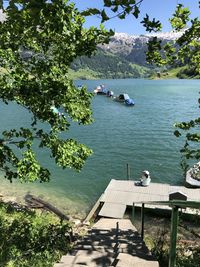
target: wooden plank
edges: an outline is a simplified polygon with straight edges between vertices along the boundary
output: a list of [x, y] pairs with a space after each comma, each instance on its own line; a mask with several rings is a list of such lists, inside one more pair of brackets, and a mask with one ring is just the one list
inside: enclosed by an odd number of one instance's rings
[[105, 202], [98, 215], [100, 216], [112, 218], [123, 218], [126, 208], [126, 205], [122, 204], [115, 203]]
[[180, 191], [187, 195], [190, 200], [196, 200], [196, 201], [200, 200], [200, 189], [195, 189], [187, 188], [183, 186], [171, 186], [168, 184], [152, 183], [147, 187], [139, 186], [135, 185], [135, 181], [117, 180], [112, 179], [105, 191], [105, 194], [102, 201], [106, 201], [107, 198], [111, 192], [112, 191], [118, 192], [120, 195], [120, 192], [128, 193], [127, 196], [131, 194], [135, 195], [133, 198], [134, 201], [137, 201], [139, 193], [145, 200], [150, 200], [154, 201], [154, 198], [162, 200], [168, 200], [169, 196], [170, 193], [176, 191]]
[[116, 190], [106, 190], [103, 200], [104, 200], [104, 202], [116, 203], [121, 204], [128, 205], [132, 205], [134, 197], [134, 193], [133, 192], [129, 192]]
[[95, 229], [103, 229], [107, 230], [116, 229], [116, 226], [118, 222], [118, 226], [119, 230], [124, 230], [129, 231], [127, 230], [137, 231], [137, 230], [134, 225], [133, 225], [129, 219], [114, 219], [102, 218], [96, 222], [93, 226], [92, 228]]
[[107, 190], [112, 190], [116, 189], [116, 188], [121, 190], [122, 191], [128, 191], [132, 192], [134, 187], [134, 181], [122, 180], [118, 180], [112, 179], [108, 185], [106, 189], [106, 190], [109, 189]]
[[101, 200], [103, 196], [103, 193], [94, 205], [85, 219], [84, 222], [85, 223], [87, 224], [92, 218], [99, 207]]

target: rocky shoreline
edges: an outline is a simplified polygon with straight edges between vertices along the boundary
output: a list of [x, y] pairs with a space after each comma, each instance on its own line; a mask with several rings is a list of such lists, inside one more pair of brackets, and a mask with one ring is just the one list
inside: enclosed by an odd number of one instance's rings
[[[13, 196], [6, 196], [1, 193], [0, 194], [0, 202], [2, 202], [6, 204], [10, 204], [13, 208], [19, 211], [24, 209], [29, 210], [31, 209], [36, 211], [43, 212], [49, 212], [53, 214], [54, 216], [58, 217], [62, 220], [67, 220], [72, 224], [73, 228], [73, 233], [75, 236], [79, 235], [81, 236], [86, 234], [87, 232], [91, 227], [89, 222], [85, 223], [84, 221], [77, 217], [70, 214], [71, 215], [65, 215], [62, 211], [43, 200], [42, 201], [41, 205], [39, 207], [39, 202], [35, 207], [28, 204], [31, 204], [24, 201], [17, 201], [17, 197]], [[50, 209], [48, 208], [47, 207], [48, 204], [48, 207], [50, 206]], [[47, 204], [47, 205], [43, 205], [44, 203]], [[26, 200], [26, 195], [25, 198]], [[38, 197], [37, 200], [39, 199]]]

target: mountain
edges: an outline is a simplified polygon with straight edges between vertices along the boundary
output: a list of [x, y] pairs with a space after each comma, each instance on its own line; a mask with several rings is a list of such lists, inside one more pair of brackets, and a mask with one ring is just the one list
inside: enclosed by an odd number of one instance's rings
[[4, 14], [2, 9], [0, 9], [0, 20], [1, 22], [5, 21], [6, 16], [4, 15], [6, 14]]
[[[103, 49], [99, 47], [95, 55], [89, 58], [89, 57], [84, 56], [79, 58], [75, 60], [71, 66], [71, 69], [76, 72], [84, 76], [82, 71], [87, 69], [89, 75], [90, 73], [90, 76], [92, 71], [93, 73], [93, 78], [112, 78], [138, 78], [150, 76], [151, 72], [148, 68], [134, 64], [128, 60], [122, 55], [108, 51], [106, 51]], [[84, 77], [87, 78], [89, 77]]]
[[147, 66], [146, 60], [145, 53], [147, 50], [147, 43], [152, 36], [157, 36], [160, 41], [161, 39], [163, 43], [169, 42], [173, 42], [179, 37], [182, 35], [182, 32], [168, 32], [164, 33], [151, 34], [141, 35], [129, 35], [125, 33], [116, 33], [111, 39], [108, 45], [105, 45], [101, 46], [104, 51], [109, 51], [112, 53], [119, 55], [123, 57], [130, 62], [144, 66]]
[[[78, 73], [82, 70], [86, 69], [90, 72], [91, 70], [95, 76], [94, 78], [134, 78], [147, 77], [151, 75], [153, 70], [151, 66], [147, 65], [146, 60], [145, 53], [147, 49], [147, 43], [150, 38], [155, 35], [150, 34], [144, 35], [129, 35], [125, 33], [115, 33], [108, 44], [103, 45], [99, 45], [96, 54], [90, 58], [86, 57], [81, 57], [74, 61], [71, 67], [73, 71]], [[182, 32], [177, 33], [173, 32], [166, 33], [158, 33], [157, 37], [164, 42], [174, 42], [176, 38], [181, 36]]]

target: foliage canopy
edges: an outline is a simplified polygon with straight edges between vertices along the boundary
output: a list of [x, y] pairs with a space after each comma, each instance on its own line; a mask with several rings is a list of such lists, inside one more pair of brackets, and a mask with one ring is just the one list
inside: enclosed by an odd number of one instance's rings
[[[3, 132], [0, 141], [0, 167], [5, 173], [5, 177], [11, 181], [16, 177], [23, 181], [48, 181], [50, 177], [50, 171], [41, 166], [33, 149], [34, 140], [37, 140], [38, 146], [42, 148], [47, 148], [57, 164], [63, 168], [70, 167], [80, 170], [88, 156], [91, 154], [91, 150], [84, 145], [75, 140], [61, 138], [60, 133], [68, 131], [72, 119], [81, 124], [92, 123], [92, 112], [90, 106], [92, 94], [87, 92], [86, 88], [77, 89], [68, 74], [69, 67], [75, 58], [82, 56], [91, 56], [95, 51], [98, 44], [107, 43], [113, 34], [112, 30], [105, 30], [103, 23], [98, 27], [84, 28], [85, 17], [95, 15], [100, 16], [102, 23], [114, 17], [124, 19], [131, 14], [137, 19], [139, 15], [142, 1], [128, 0], [123, 1], [113, 0], [103, 0], [103, 9], [90, 8], [80, 12], [75, 5], [67, 0], [54, 0], [50, 1], [44, 0], [10, 0], [6, 8], [0, 0], [0, 6], [5, 13], [6, 19], [0, 23], [0, 64], [4, 70], [0, 76], [0, 99], [7, 104], [13, 101], [22, 106], [32, 115], [32, 120], [29, 128], [12, 129]], [[200, 51], [199, 47], [200, 23], [198, 19], [189, 20], [190, 11], [179, 4], [171, 21], [173, 29], [179, 31], [184, 28], [190, 20], [190, 26], [176, 42], [177, 46], [168, 44], [163, 47], [160, 42], [155, 36], [148, 44], [149, 50], [147, 57], [148, 62], [155, 63], [159, 65], [177, 63], [185, 61], [193, 66], [197, 72], [200, 72]], [[149, 32], [155, 32], [161, 29], [161, 23], [154, 18], [151, 21], [147, 14], [141, 22]], [[49, 125], [49, 130], [40, 127], [39, 121]], [[61, 114], [58, 110], [62, 110]]]
[[[92, 27], [89, 29], [83, 29], [84, 18], [72, 3], [66, 3], [69, 1], [36, 1], [32, 0], [30, 1], [9, 1], [9, 5], [4, 11], [6, 15], [6, 20], [0, 23], [0, 51], [1, 67], [5, 69], [0, 78], [0, 84], [1, 88], [0, 97], [7, 105], [11, 100], [22, 106], [30, 112], [32, 116], [32, 120], [30, 128], [13, 129], [9, 131], [3, 131], [0, 143], [0, 168], [5, 171], [5, 175], [11, 182], [13, 178], [18, 178], [22, 181], [48, 181], [50, 176], [50, 172], [39, 164], [33, 149], [33, 143], [36, 138], [39, 147], [45, 147], [50, 150], [50, 154], [55, 160], [57, 164], [64, 168], [69, 167], [74, 167], [77, 171], [81, 169], [87, 157], [91, 154], [91, 150], [84, 145], [75, 140], [69, 139], [62, 139], [58, 134], [68, 130], [71, 120], [77, 121], [80, 124], [87, 124], [92, 122], [90, 105], [92, 94], [87, 92], [86, 88], [77, 89], [73, 83], [68, 77], [68, 70], [69, 66], [76, 57], [84, 55], [90, 56], [95, 51], [97, 44], [107, 42], [111, 32], [106, 31], [103, 26], [99, 29]], [[50, 130], [45, 130], [39, 126], [38, 122], [44, 122], [49, 125]], [[56, 111], [62, 108], [62, 114]], [[15, 151], [12, 146], [16, 147]], [[19, 149], [21, 152], [19, 156]]]
[[61, 224], [57, 218], [47, 213], [40, 215], [21, 206], [10, 204], [3, 204], [1, 201], [0, 206], [0, 248], [1, 246], [0, 255], [0, 266], [16, 266], [21, 267], [30, 266], [34, 267], [45, 266], [52, 266], [53, 263], [59, 260], [61, 255], [67, 253], [71, 247], [70, 239], [71, 227], [68, 222], [63, 223]]

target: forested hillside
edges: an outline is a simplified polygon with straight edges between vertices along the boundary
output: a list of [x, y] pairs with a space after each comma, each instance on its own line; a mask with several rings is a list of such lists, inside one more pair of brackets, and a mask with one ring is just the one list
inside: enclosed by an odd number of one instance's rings
[[[94, 56], [90, 57], [90, 58], [85, 56], [77, 59], [72, 63], [71, 68], [74, 72], [73, 73], [76, 77], [76, 72], [79, 78], [87, 78], [87, 72], [89, 76], [93, 75], [93, 78], [134, 78], [149, 77], [152, 71], [148, 68], [134, 64], [127, 60], [121, 56], [107, 52], [99, 48]], [[87, 71], [82, 72], [86, 69]]]
[[[129, 35], [125, 33], [116, 33], [110, 40], [108, 44], [100, 45], [99, 44], [95, 55], [91, 57], [80, 57], [72, 63], [70, 74], [75, 79], [90, 79], [113, 78], [138, 78], [145, 77], [166, 79], [169, 78], [199, 78], [198, 73], [192, 65], [189, 66], [188, 61], [184, 62], [178, 62], [178, 64], [159, 68], [148, 64], [146, 60], [147, 42], [152, 38], [151, 34], [137, 36], [135, 35]], [[161, 32], [156, 34], [163, 44], [170, 43], [173, 45], [176, 39], [180, 37], [184, 32], [169, 32], [163, 33]]]

